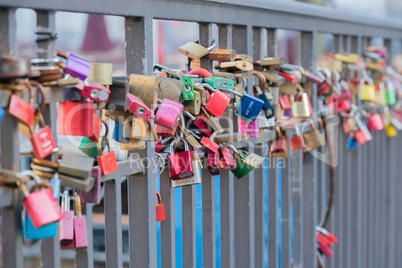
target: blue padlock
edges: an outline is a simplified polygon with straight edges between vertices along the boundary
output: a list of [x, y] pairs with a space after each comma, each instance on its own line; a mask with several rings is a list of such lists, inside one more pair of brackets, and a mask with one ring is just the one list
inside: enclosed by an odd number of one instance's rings
[[32, 222], [26, 212], [24, 210], [23, 225], [23, 231], [22, 229], [24, 236], [28, 239], [39, 239], [50, 238], [55, 236], [57, 232], [57, 222], [54, 222], [47, 225], [45, 225], [39, 228], [35, 228], [32, 223]]
[[264, 101], [251, 95], [247, 93], [244, 93], [242, 99], [236, 109], [235, 114], [242, 120], [247, 123], [251, 122], [256, 120], [258, 116], [264, 105]]
[[55, 173], [53, 178], [49, 180], [53, 193], [53, 197], [57, 200], [59, 200], [60, 194], [60, 181], [58, 173]]
[[353, 137], [348, 137], [347, 144], [347, 149], [356, 149], [358, 148], [358, 144], [355, 138]]
[[120, 123], [116, 122], [115, 123], [115, 124], [112, 138], [121, 143], [127, 144], [129, 143], [129, 139], [123, 137], [123, 127]]
[[4, 109], [0, 107], [0, 125], [2, 122], [4, 117], [5, 111]]

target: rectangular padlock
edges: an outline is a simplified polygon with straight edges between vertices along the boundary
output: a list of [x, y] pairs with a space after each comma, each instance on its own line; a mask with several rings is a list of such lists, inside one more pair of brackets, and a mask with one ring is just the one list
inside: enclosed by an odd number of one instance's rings
[[93, 135], [93, 124], [88, 124], [88, 122], [93, 122], [93, 109], [94, 105], [93, 101], [80, 101], [72, 102], [68, 101], [66, 102], [60, 102], [59, 105], [58, 121], [59, 125], [58, 130], [59, 135], [84, 136], [89, 137]]
[[252, 71], [253, 69], [253, 64], [247, 61], [239, 60], [240, 61], [225, 62], [221, 62], [219, 66], [220, 69], [224, 69], [226, 71]]
[[91, 63], [88, 61], [79, 57], [74, 55], [75, 54], [68, 53], [67, 58], [66, 66], [64, 70], [65, 74], [69, 74], [74, 77], [84, 80], [87, 78], [90, 73], [90, 71]]
[[259, 124], [258, 120], [257, 120], [247, 123], [238, 118], [238, 123], [239, 131], [241, 134], [245, 134], [251, 136], [249, 137], [254, 138], [259, 137], [260, 131]]
[[93, 187], [94, 183], [94, 178], [91, 176], [88, 177], [84, 179], [70, 176], [62, 174], [59, 174], [61, 185], [65, 186], [70, 187], [78, 191], [82, 191], [86, 192], [90, 190]]
[[192, 164], [194, 168], [194, 172], [193, 176], [182, 179], [175, 180], [171, 180], [171, 184], [173, 188], [186, 186], [198, 184], [202, 183], [202, 180], [200, 170], [199, 161], [192, 161]]
[[190, 101], [186, 101], [183, 105], [184, 105], [184, 110], [194, 115], [198, 115], [200, 113], [201, 105], [201, 96], [199, 92], [195, 91], [194, 94], [194, 99]]
[[76, 86], [76, 88], [83, 98], [88, 98], [94, 101], [100, 102], [104, 102], [108, 101], [110, 94], [110, 90], [99, 84], [93, 82], [89, 83], [79, 82]]
[[134, 114], [136, 116], [147, 121], [151, 118], [152, 114], [152, 112], [148, 106], [139, 98], [129, 93], [127, 95], [127, 100], [128, 110]]
[[64, 192], [62, 196], [62, 202], [61, 200], [63, 217], [59, 222], [59, 237], [61, 245], [68, 245], [73, 241], [74, 237], [74, 227], [73, 223], [74, 215], [74, 211], [70, 210], [70, 199], [68, 191], [64, 191]]
[[76, 194], [75, 192], [75, 203], [76, 217], [74, 217], [74, 232], [75, 246], [76, 248], [80, 248], [87, 247], [87, 243], [86, 220], [85, 216], [82, 215], [81, 204], [80, 197], [77, 192]]
[[58, 172], [59, 170], [60, 176], [62, 174], [79, 178], [85, 179], [89, 177], [91, 173], [93, 164], [94, 164], [94, 159], [92, 158], [69, 154], [64, 154], [62, 158], [59, 162], [59, 167]]
[[165, 98], [159, 107], [154, 120], [155, 123], [163, 126], [172, 130], [176, 128], [179, 122], [180, 116], [183, 112], [185, 107], [181, 104], [170, 100]]
[[28, 103], [26, 102], [20, 97], [15, 94], [11, 95], [10, 101], [8, 109], [9, 113], [20, 121], [28, 125], [29, 127], [32, 123], [34, 118], [35, 111], [33, 107]]
[[156, 212], [156, 221], [162, 221], [166, 219], [165, 212], [164, 204], [162, 202], [161, 196], [159, 192], [157, 190], [156, 192], [157, 197]]
[[116, 111], [125, 111], [127, 107], [127, 93], [129, 92], [130, 86], [128, 78], [125, 76], [113, 76], [112, 79], [112, 84], [109, 89], [110, 91], [110, 95], [108, 101], [106, 105], [106, 109]]
[[92, 170], [91, 175], [94, 179], [94, 183], [92, 188], [87, 192], [83, 191], [80, 192], [81, 199], [83, 203], [87, 203], [98, 204], [100, 203], [101, 183], [101, 171], [99, 167], [94, 167]]
[[208, 59], [210, 60], [225, 61], [234, 61], [236, 57], [236, 51], [232, 49], [218, 49], [214, 50], [211, 50], [208, 55]]
[[44, 126], [38, 131], [30, 137], [30, 139], [33, 149], [33, 153], [35, 158], [44, 158], [51, 154], [53, 150], [57, 147], [56, 146], [51, 133], [50, 128], [49, 126]]

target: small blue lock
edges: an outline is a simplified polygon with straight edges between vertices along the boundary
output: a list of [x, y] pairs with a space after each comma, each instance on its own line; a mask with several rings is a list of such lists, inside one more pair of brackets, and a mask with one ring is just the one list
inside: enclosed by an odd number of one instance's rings
[[121, 143], [127, 144], [129, 143], [129, 139], [123, 137], [123, 127], [120, 123], [116, 122], [115, 123], [115, 124], [112, 138]]
[[237, 108], [235, 112], [236, 115], [241, 118], [244, 122], [248, 123], [256, 120], [258, 116], [264, 105], [264, 101], [251, 95], [247, 93], [244, 93], [242, 99]]
[[60, 181], [58, 173], [55, 173], [53, 178], [49, 180], [53, 193], [53, 197], [57, 200], [59, 200], [60, 194]]
[[35, 228], [32, 223], [32, 222], [26, 212], [24, 210], [23, 225], [23, 231], [22, 229], [24, 236], [28, 239], [39, 239], [50, 238], [55, 236], [57, 232], [57, 222], [54, 222], [47, 225], [45, 225], [39, 228]]
[[358, 144], [355, 138], [351, 137], [348, 137], [347, 144], [347, 149], [356, 149], [358, 148]]
[[0, 125], [2, 122], [4, 117], [5, 111], [4, 109], [0, 107]]

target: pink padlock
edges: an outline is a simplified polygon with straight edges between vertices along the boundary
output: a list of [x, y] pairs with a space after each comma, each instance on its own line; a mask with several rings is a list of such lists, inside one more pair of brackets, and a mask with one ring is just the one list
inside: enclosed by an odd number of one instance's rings
[[91, 176], [95, 179], [94, 182], [92, 189], [87, 192], [81, 191], [80, 195], [83, 203], [88, 203], [99, 204], [100, 202], [101, 182], [101, 169], [98, 167], [93, 167], [91, 172]]
[[254, 138], [259, 137], [259, 133], [260, 131], [259, 127], [258, 120], [252, 121], [248, 123], [245, 122], [239, 118], [238, 117], [239, 132], [242, 134], [246, 134], [250, 135], [251, 138]]
[[60, 243], [63, 247], [68, 245], [73, 241], [74, 237], [74, 224], [73, 226], [74, 213], [70, 208], [70, 199], [68, 191], [64, 191], [61, 202], [61, 207], [63, 215], [63, 217], [59, 222], [59, 235]]
[[104, 102], [108, 101], [110, 94], [110, 90], [99, 84], [93, 82], [85, 83], [81, 81], [76, 85], [76, 88], [80, 93], [82, 97], [91, 99], [91, 100], [99, 102]]
[[80, 248], [87, 247], [87, 239], [86, 224], [86, 220], [85, 216], [82, 215], [80, 197], [78, 193], [75, 193], [75, 208], [77, 216], [75, 217], [74, 218], [74, 230], [75, 246], [76, 248]]
[[368, 129], [371, 131], [375, 131], [384, 129], [384, 127], [382, 119], [380, 115], [381, 114], [372, 114], [368, 117], [367, 121]]
[[181, 104], [170, 100], [165, 98], [160, 105], [157, 112], [155, 116], [154, 122], [167, 128], [171, 129], [175, 129], [179, 123], [180, 117], [184, 110], [184, 106]]
[[127, 93], [127, 100], [128, 110], [136, 116], [147, 121], [151, 118], [152, 112], [151, 110], [140, 98], [133, 95], [129, 93]]

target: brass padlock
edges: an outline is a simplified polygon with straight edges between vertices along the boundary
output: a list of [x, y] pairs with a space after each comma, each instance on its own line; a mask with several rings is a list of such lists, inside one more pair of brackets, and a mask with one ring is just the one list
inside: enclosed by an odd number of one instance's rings
[[201, 105], [201, 95], [199, 92], [195, 91], [194, 92], [194, 98], [193, 100], [184, 102], [184, 110], [194, 115], [198, 115], [200, 113]]
[[88, 80], [104, 85], [109, 86], [113, 84], [112, 76], [113, 70], [113, 64], [109, 63], [91, 63], [90, 72], [88, 78]]
[[142, 150], [146, 148], [146, 141], [144, 140], [139, 140], [129, 139], [129, 141], [127, 144], [121, 143], [119, 143], [119, 146], [120, 150]]
[[189, 66], [191, 70], [198, 68], [201, 68], [201, 64], [200, 59], [193, 59], [189, 58]]
[[236, 51], [232, 49], [219, 49], [215, 50], [211, 50], [208, 55], [208, 59], [211, 60], [215, 60], [223, 62], [224, 61], [234, 61], [236, 57]]
[[305, 142], [304, 152], [306, 152], [310, 151], [314, 149], [325, 145], [325, 138], [316, 127], [313, 120], [309, 118], [305, 121], [309, 123], [308, 124], [304, 123], [303, 127], [310, 125], [313, 131], [305, 133], [303, 132], [304, 144]]
[[216, 45], [216, 41], [214, 40], [213, 39], [211, 45], [207, 48], [197, 43], [193, 42], [189, 42], [179, 47], [178, 51], [188, 57], [194, 59], [199, 59], [207, 55]]
[[241, 61], [246, 61], [251, 63], [253, 62], [253, 58], [250, 56], [246, 54], [237, 54], [235, 60], [238, 61], [238, 60]]
[[242, 61], [223, 62], [220, 63], [219, 67], [220, 69], [224, 69], [226, 71], [252, 71], [253, 69], [253, 64], [247, 61], [242, 60]]
[[138, 141], [141, 140], [146, 140], [147, 136], [147, 126], [144, 120], [139, 118], [130, 117], [124, 122], [123, 127], [123, 134], [122, 134], [124, 138], [130, 138]]
[[231, 134], [223, 134], [215, 136], [214, 139], [215, 143], [229, 143], [238, 142], [242, 141], [247, 140], [251, 137], [250, 136], [249, 134], [233, 133]]
[[[290, 101], [292, 102], [292, 116], [298, 118], [302, 117], [302, 118], [311, 116], [310, 115], [310, 110], [309, 106], [308, 97], [307, 93], [303, 92], [302, 94], [301, 92], [301, 101]], [[294, 96], [291, 96], [292, 100], [293, 100]]]
[[[161, 82], [161, 77], [146, 76], [144, 75], [130, 74], [130, 93], [138, 97], [151, 109], [155, 109], [157, 103], [158, 93], [159, 85]], [[178, 99], [180, 96], [181, 86], [179, 92], [176, 92], [176, 96], [178, 93]], [[174, 81], [174, 79], [164, 78], [170, 80]], [[172, 97], [175, 97], [175, 94], [172, 94]], [[172, 93], [176, 91], [174, 89]]]
[[286, 58], [284, 57], [276, 57], [278, 58], [272, 57], [266, 57], [268, 58], [264, 58], [257, 62], [262, 66], [280, 65], [285, 64], [286, 60]]
[[285, 80], [284, 77], [283, 77], [278, 74], [274, 72], [266, 71], [262, 71], [264, 72], [261, 72], [270, 83], [267, 84], [274, 84], [278, 86], [282, 85], [283, 84]]

